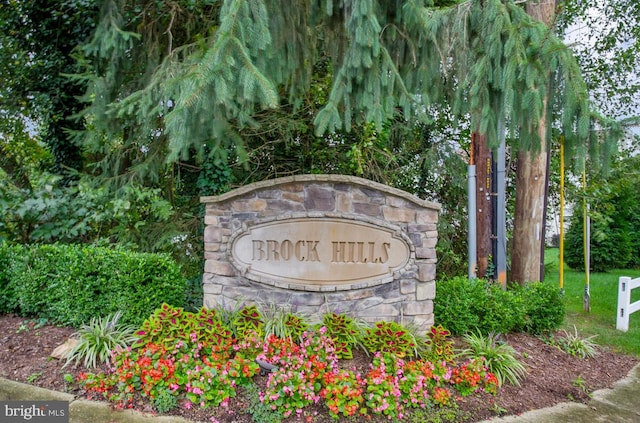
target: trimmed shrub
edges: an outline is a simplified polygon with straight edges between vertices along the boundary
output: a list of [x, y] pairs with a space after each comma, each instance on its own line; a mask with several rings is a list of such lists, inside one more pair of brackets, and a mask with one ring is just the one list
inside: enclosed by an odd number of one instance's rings
[[186, 281], [179, 267], [169, 255], [141, 253], [99, 247], [72, 245], [39, 245], [26, 249], [26, 260], [16, 264], [12, 283], [14, 287], [20, 315], [36, 315], [51, 322], [79, 327], [93, 318], [122, 311], [121, 323], [138, 325], [157, 308], [166, 303], [182, 307], [185, 300]]
[[518, 294], [518, 289], [510, 288], [504, 291], [499, 284], [488, 282], [485, 288], [486, 295], [484, 303], [477, 303], [476, 310], [480, 317], [480, 321], [479, 326], [484, 334], [495, 333], [507, 333], [513, 331], [519, 331], [524, 326], [525, 320], [526, 310], [523, 296]]
[[449, 330], [453, 334], [459, 335], [476, 330], [480, 325], [480, 317], [477, 311], [477, 306], [478, 302], [484, 303], [486, 297], [484, 289], [486, 282], [478, 279], [470, 280], [464, 277], [456, 277], [449, 279], [445, 279], [437, 282], [436, 287], [437, 293], [434, 302], [435, 325], [441, 325]]
[[525, 310], [523, 331], [532, 334], [540, 334], [556, 330], [559, 328], [563, 321], [565, 313], [565, 306], [563, 298], [558, 286], [552, 283], [547, 283], [539, 282], [526, 284], [521, 292], [522, 300], [525, 306]]
[[444, 326], [456, 335], [479, 332], [483, 334], [496, 333], [507, 333], [513, 331], [521, 331], [537, 334], [557, 329], [563, 321], [565, 311], [562, 296], [557, 286], [546, 283], [533, 283], [522, 286], [518, 285], [511, 287], [506, 291], [494, 283], [480, 279], [469, 280], [465, 277], [451, 278], [437, 282], [437, 294], [434, 303], [435, 324]]
[[0, 314], [11, 313], [15, 313], [19, 310], [19, 306], [17, 296], [15, 292], [15, 284], [13, 280], [14, 268], [20, 261], [24, 260], [26, 250], [21, 246], [12, 246], [5, 242], [0, 242]]

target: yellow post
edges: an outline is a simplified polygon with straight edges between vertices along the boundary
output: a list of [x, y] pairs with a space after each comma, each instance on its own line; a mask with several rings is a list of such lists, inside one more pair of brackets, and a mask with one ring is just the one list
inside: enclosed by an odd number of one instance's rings
[[559, 241], [559, 286], [561, 291], [564, 292], [564, 274], [563, 270], [564, 266], [564, 200], [565, 202], [564, 193], [564, 136], [560, 136], [560, 218]]
[[590, 234], [587, 199], [586, 188], [586, 168], [583, 172], [583, 188], [584, 192], [583, 205], [583, 239], [584, 253], [585, 275], [585, 284], [583, 302], [583, 307], [585, 311], [590, 312]]

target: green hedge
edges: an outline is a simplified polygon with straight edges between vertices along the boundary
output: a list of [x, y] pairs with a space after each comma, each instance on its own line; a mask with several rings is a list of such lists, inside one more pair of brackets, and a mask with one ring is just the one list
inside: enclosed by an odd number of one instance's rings
[[0, 241], [0, 314], [13, 313], [18, 312], [18, 300], [15, 291], [15, 285], [12, 281], [15, 268], [21, 261], [25, 259], [25, 254], [26, 250], [20, 245], [10, 246], [6, 243]]
[[186, 281], [179, 267], [169, 255], [138, 253], [123, 250], [77, 245], [43, 245], [27, 247], [4, 245], [0, 247], [0, 291], [3, 307], [0, 312], [12, 312], [27, 316], [36, 316], [47, 319], [53, 323], [68, 325], [77, 327], [94, 317], [107, 315], [119, 311], [123, 313], [121, 322], [139, 324], [164, 302], [176, 306], [183, 306], [185, 301]]
[[464, 276], [438, 281], [436, 298], [434, 302], [435, 323], [442, 325], [454, 334], [459, 335], [479, 331], [486, 334], [492, 332], [500, 333], [523, 332], [538, 334], [555, 330], [562, 324], [565, 312], [564, 302], [558, 286], [547, 283], [531, 283], [524, 286], [514, 286], [505, 291], [496, 284], [482, 279], [469, 280]]

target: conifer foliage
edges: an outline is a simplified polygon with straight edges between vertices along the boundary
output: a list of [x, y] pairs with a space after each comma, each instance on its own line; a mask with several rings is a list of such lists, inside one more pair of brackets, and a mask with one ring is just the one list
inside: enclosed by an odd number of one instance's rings
[[490, 145], [497, 145], [497, 121], [503, 116], [511, 133], [519, 138], [517, 148], [534, 151], [539, 145], [535, 129], [544, 110], [544, 94], [551, 84], [557, 94], [553, 107], [558, 111], [568, 154], [586, 156], [591, 120], [586, 87], [570, 50], [543, 24], [529, 17], [520, 5], [511, 0], [469, 0], [461, 2], [418, 0], [298, 0], [292, 1], [270, 0], [107, 0], [102, 3], [101, 18], [92, 37], [82, 48], [82, 61], [86, 66], [84, 77], [90, 85], [86, 118], [91, 124], [83, 139], [89, 150], [104, 154], [103, 170], [118, 174], [134, 168], [138, 172], [157, 173], [164, 163], [212, 154], [223, 161], [230, 152], [243, 158], [242, 128], [257, 126], [256, 113], [288, 104], [295, 109], [309, 93], [314, 64], [329, 59], [332, 79], [326, 102], [315, 117], [315, 131], [320, 136], [338, 129], [348, 130], [356, 123], [373, 122], [379, 129], [400, 110], [407, 121], [430, 121], [428, 106], [448, 100], [457, 116], [478, 111], [473, 130], [487, 135]]

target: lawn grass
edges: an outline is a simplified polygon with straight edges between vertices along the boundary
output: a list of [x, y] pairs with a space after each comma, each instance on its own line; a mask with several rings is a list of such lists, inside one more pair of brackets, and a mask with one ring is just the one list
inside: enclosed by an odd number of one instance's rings
[[[627, 276], [634, 278], [640, 277], [640, 269], [626, 269], [614, 270], [604, 273], [590, 273], [590, 312], [584, 311], [585, 271], [575, 271], [564, 265], [564, 294], [566, 303], [566, 314], [563, 329], [574, 331], [574, 324], [580, 335], [585, 336], [598, 335], [594, 340], [601, 345], [608, 345], [615, 350], [640, 357], [640, 311], [630, 315], [629, 328], [628, 332], [616, 331], [616, 319], [619, 276]], [[559, 249], [546, 249], [545, 258], [545, 281], [559, 283]], [[640, 288], [632, 291], [632, 302], [640, 300]]]

